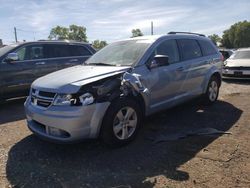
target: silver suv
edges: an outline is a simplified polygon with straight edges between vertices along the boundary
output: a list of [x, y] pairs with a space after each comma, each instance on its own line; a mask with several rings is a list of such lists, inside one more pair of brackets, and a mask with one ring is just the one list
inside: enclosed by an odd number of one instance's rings
[[221, 78], [222, 56], [214, 44], [207, 38], [203, 35], [191, 33], [170, 32], [169, 34], [162, 36], [148, 36], [129, 39], [116, 42], [111, 44], [99, 51], [82, 65], [76, 66], [49, 74], [34, 81], [31, 87], [30, 94], [25, 103], [28, 126], [32, 132], [41, 137], [51, 141], [62, 142], [70, 142], [90, 138], [102, 138], [105, 143], [115, 146], [119, 146], [127, 143], [134, 139], [139, 129], [143, 117], [173, 106], [198, 96], [202, 95], [205, 102], [210, 104], [215, 102], [217, 99], [221, 82]]

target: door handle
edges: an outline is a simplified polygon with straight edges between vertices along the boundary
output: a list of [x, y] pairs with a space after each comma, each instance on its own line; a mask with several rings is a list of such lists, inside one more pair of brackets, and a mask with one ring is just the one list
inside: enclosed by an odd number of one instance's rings
[[73, 62], [77, 62], [79, 60], [77, 59], [71, 59], [68, 61]]
[[184, 67], [179, 67], [175, 70], [178, 71], [183, 71], [184, 69]]
[[44, 65], [46, 63], [44, 62], [37, 62], [36, 65]]

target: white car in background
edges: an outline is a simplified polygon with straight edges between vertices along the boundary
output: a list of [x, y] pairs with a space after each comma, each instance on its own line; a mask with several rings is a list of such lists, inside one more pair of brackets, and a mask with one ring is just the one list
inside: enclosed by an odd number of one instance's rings
[[250, 78], [250, 48], [242, 48], [244, 49], [239, 49], [229, 58], [224, 62], [223, 71], [222, 71], [224, 79], [225, 78], [242, 78], [240, 79]]

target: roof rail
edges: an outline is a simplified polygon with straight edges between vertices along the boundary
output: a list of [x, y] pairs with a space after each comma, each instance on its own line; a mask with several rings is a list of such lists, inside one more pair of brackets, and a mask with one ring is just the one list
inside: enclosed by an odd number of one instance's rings
[[190, 34], [206, 37], [204, 36], [206, 35], [197, 33], [187, 32], [178, 32], [172, 31], [167, 34], [179, 34], [177, 33], [184, 34]]

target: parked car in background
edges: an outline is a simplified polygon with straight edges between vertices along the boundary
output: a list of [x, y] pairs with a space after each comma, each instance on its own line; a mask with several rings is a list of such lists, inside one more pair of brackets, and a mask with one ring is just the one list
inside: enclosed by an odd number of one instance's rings
[[68, 67], [77, 65], [81, 64], [94, 54], [95, 50], [87, 43], [74, 42], [60, 41], [39, 41], [35, 42], [28, 42], [6, 46], [0, 49], [0, 99], [2, 100], [14, 97], [22, 96], [27, 95], [31, 84], [34, 80], [49, 73]]
[[69, 142], [89, 138], [94, 138], [101, 137], [106, 143], [113, 146], [119, 146], [127, 143], [134, 139], [139, 129], [140, 123], [143, 117], [176, 105], [193, 98], [202, 95], [205, 102], [210, 104], [215, 102], [218, 96], [221, 83], [221, 78], [222, 56], [212, 41], [203, 35], [186, 33], [171, 32], [167, 35], [161, 36], [147, 36], [134, 38], [116, 42], [109, 45], [100, 50], [82, 65], [69, 68], [49, 74], [34, 81], [31, 87], [30, 95], [25, 102], [27, 121], [29, 129], [37, 135], [50, 141], [63, 142]]
[[226, 78], [242, 78], [240, 79], [250, 78], [250, 48], [245, 48], [243, 49], [239, 49], [228, 59], [224, 62], [223, 69], [223, 77]]
[[225, 60], [229, 58], [234, 52], [234, 50], [228, 49], [219, 49], [220, 53], [223, 55], [224, 59]]

